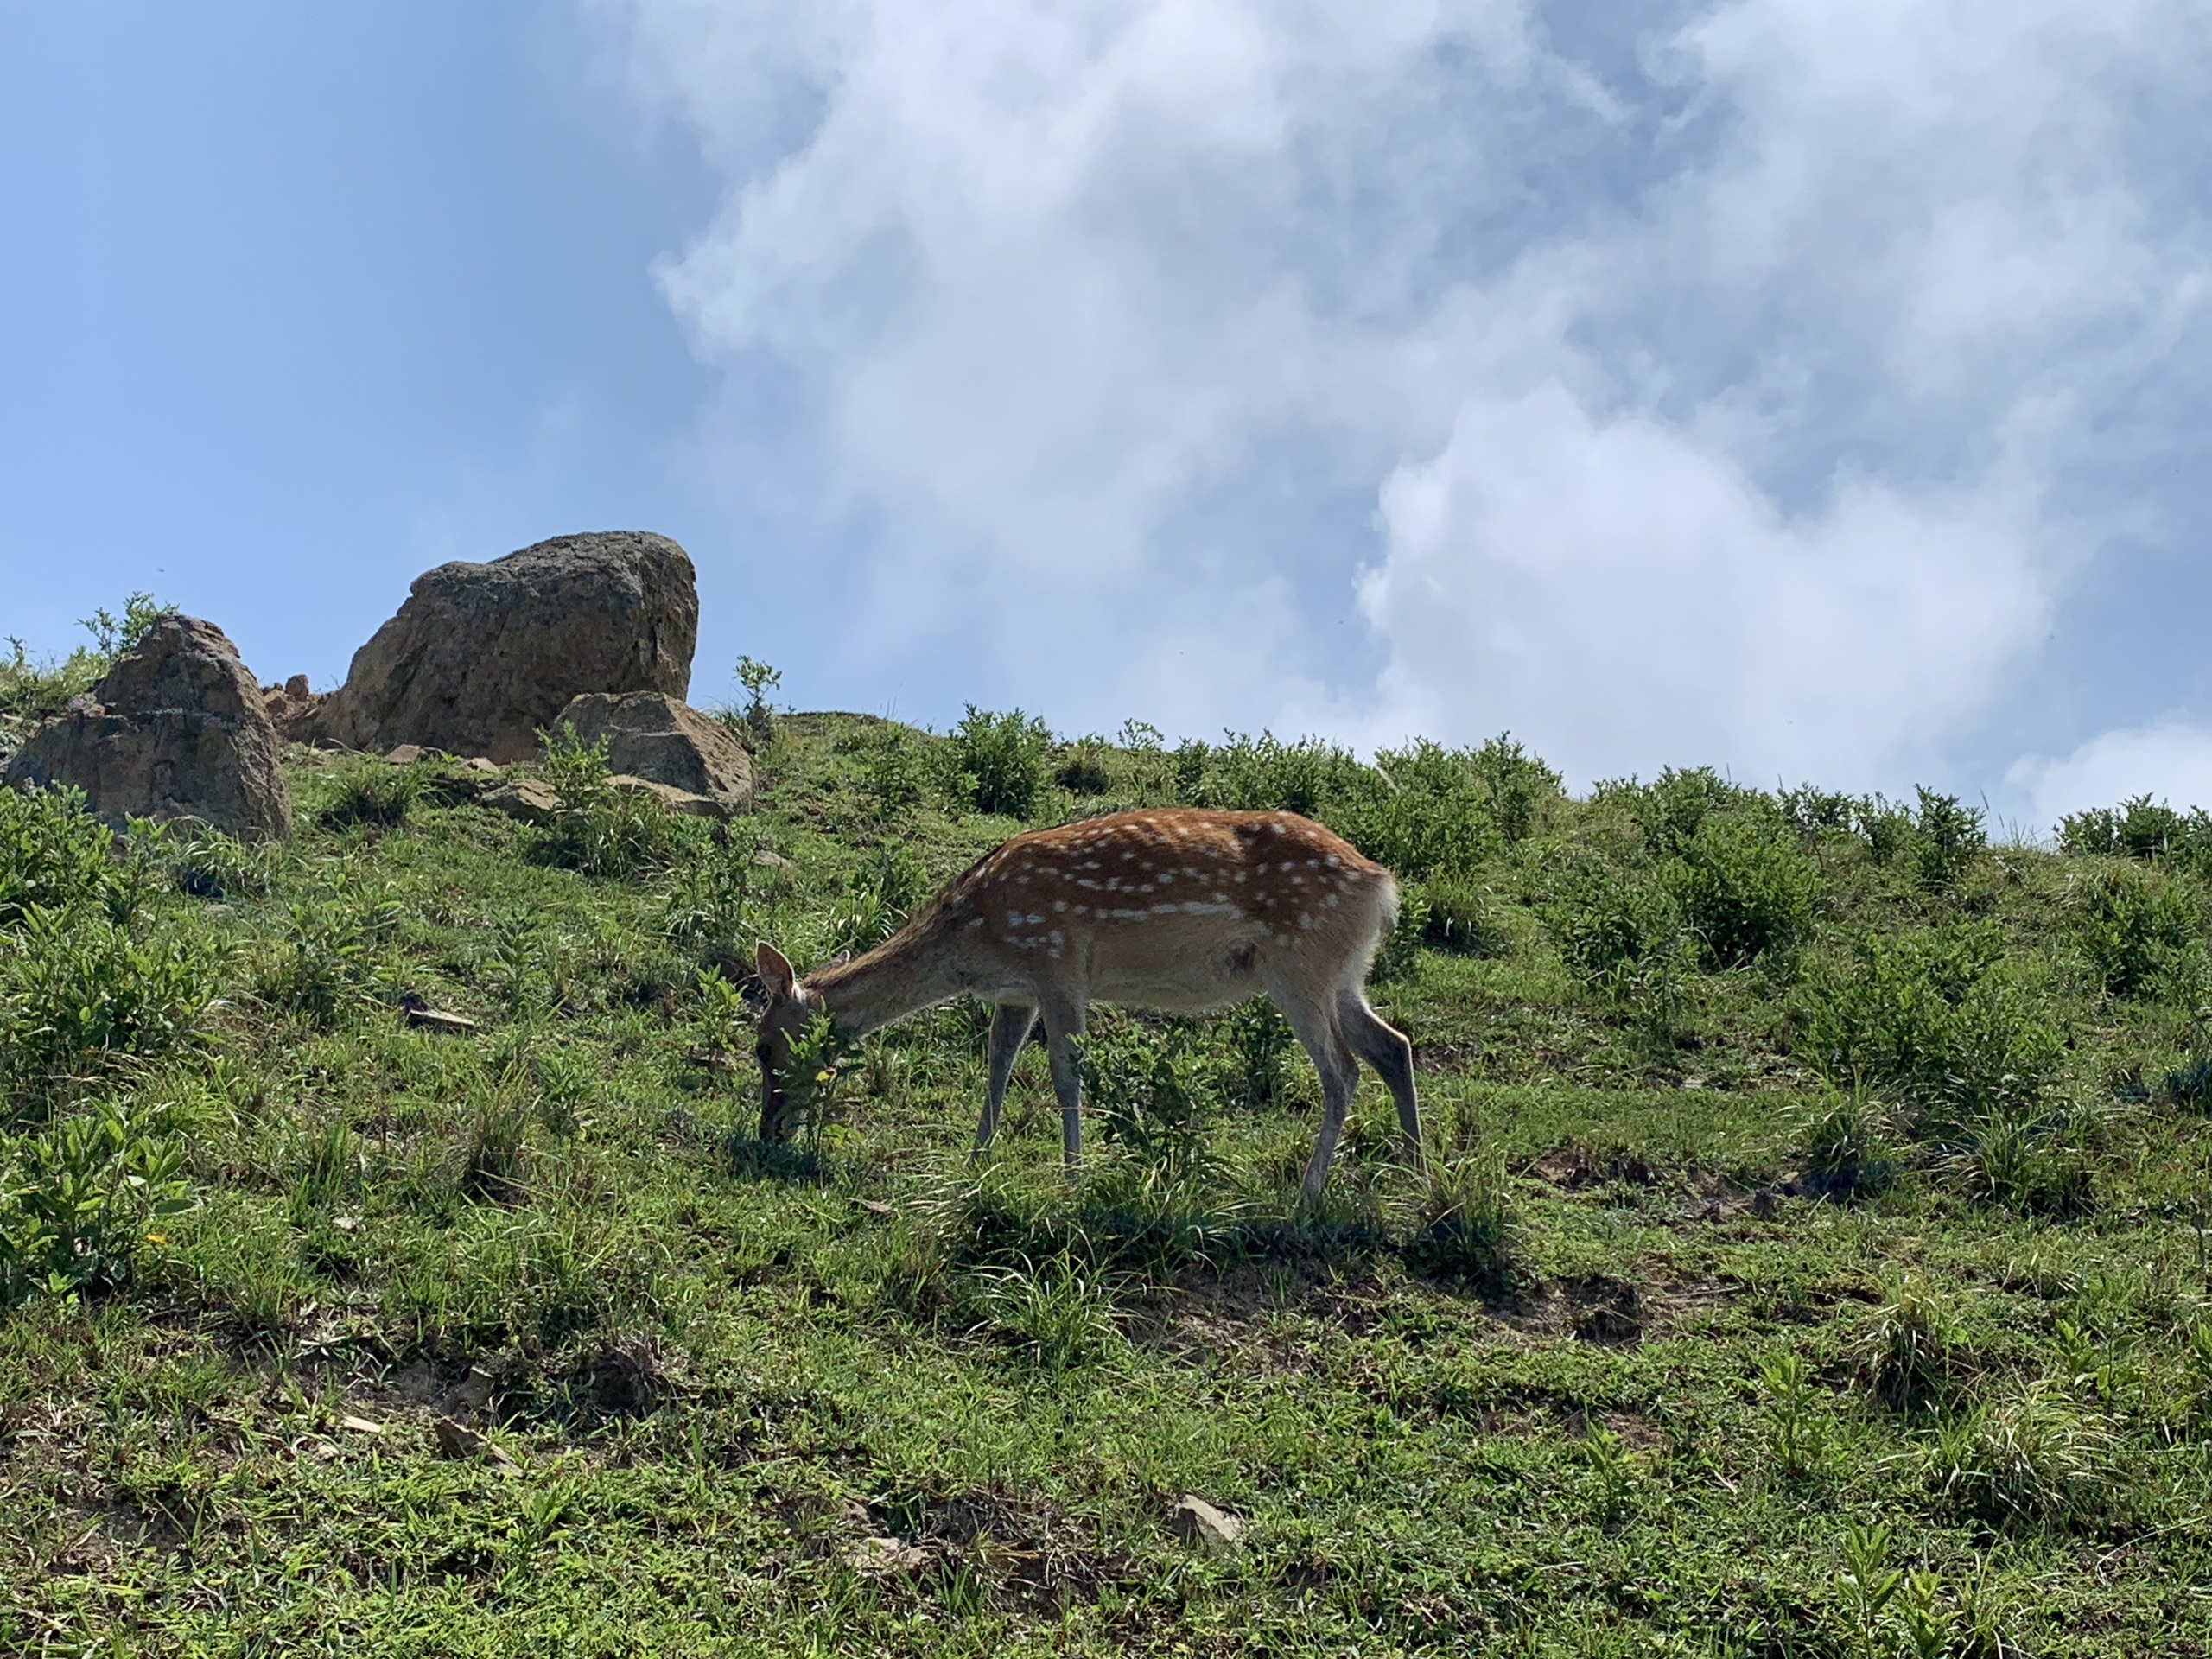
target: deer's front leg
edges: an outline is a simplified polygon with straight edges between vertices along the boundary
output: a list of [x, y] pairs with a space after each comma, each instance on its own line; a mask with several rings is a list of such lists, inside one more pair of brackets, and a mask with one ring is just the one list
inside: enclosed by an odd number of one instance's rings
[[1042, 1009], [1054, 1090], [1062, 1110], [1065, 1163], [1071, 1176], [1079, 1166], [1082, 1138], [1080, 1115], [1081, 1086], [1077, 1042], [1084, 1028], [1084, 1013], [1078, 1007], [1046, 1003]]
[[987, 1096], [971, 1158], [980, 1158], [994, 1137], [1012, 1070], [1035, 1021], [1036, 1009], [1027, 1005], [1001, 1005], [995, 1008], [988, 1039]]

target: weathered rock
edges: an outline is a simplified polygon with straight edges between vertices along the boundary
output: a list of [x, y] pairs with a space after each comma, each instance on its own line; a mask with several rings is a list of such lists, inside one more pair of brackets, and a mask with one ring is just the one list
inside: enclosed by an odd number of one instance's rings
[[537, 729], [552, 724], [571, 699], [586, 691], [658, 691], [680, 700], [687, 690], [698, 617], [692, 562], [677, 543], [658, 535], [625, 531], [555, 537], [486, 564], [457, 561], [418, 577], [401, 609], [355, 654], [346, 684], [326, 700], [314, 726], [316, 741], [381, 752], [408, 742], [505, 763], [535, 754]]
[[1173, 1513], [1174, 1526], [1179, 1536], [1201, 1547], [1210, 1554], [1223, 1554], [1233, 1552], [1240, 1543], [1246, 1525], [1241, 1518], [1224, 1511], [1200, 1497], [1186, 1494], [1177, 1502]]
[[489, 789], [480, 797], [478, 804], [526, 823], [534, 824], [545, 823], [559, 807], [559, 797], [550, 787], [534, 779], [513, 779]]
[[203, 620], [171, 614], [157, 620], [142, 640], [118, 661], [95, 691], [35, 731], [7, 766], [3, 781], [16, 788], [73, 785], [83, 790], [95, 815], [118, 829], [130, 817], [197, 820], [247, 839], [282, 839], [290, 832], [292, 804], [278, 764], [279, 747], [260, 688], [220, 629]]
[[326, 697], [310, 691], [307, 676], [296, 673], [282, 684], [263, 687], [264, 702], [271, 724], [281, 741], [303, 743], [310, 740], [315, 718]]
[[718, 819], [728, 817], [734, 809], [727, 798], [708, 796], [681, 790], [667, 785], [627, 774], [613, 774], [607, 780], [610, 786], [619, 791], [652, 795], [664, 809], [680, 815]]
[[427, 753], [422, 746], [412, 743], [404, 743], [391, 749], [385, 758], [392, 765], [403, 766], [410, 766], [424, 759]]
[[577, 696], [560, 712], [560, 723], [571, 726], [584, 743], [608, 742], [607, 764], [611, 773], [639, 779], [719, 803], [718, 816], [750, 810], [753, 790], [751, 760], [742, 746], [722, 726], [675, 698], [652, 692], [601, 693]]

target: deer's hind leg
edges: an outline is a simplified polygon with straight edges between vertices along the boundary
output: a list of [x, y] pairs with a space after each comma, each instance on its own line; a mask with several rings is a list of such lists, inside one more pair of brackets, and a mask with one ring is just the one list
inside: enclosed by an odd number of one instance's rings
[[1326, 1001], [1299, 996], [1288, 984], [1269, 983], [1268, 991], [1314, 1064], [1323, 1088], [1324, 1110], [1314, 1148], [1301, 1182], [1300, 1208], [1309, 1215], [1319, 1204], [1333, 1155], [1353, 1100], [1357, 1077], [1357, 1061]]
[[1374, 1013], [1357, 987], [1347, 987], [1338, 996], [1336, 1011], [1338, 1027], [1355, 1054], [1374, 1067], [1393, 1096], [1408, 1153], [1414, 1170], [1425, 1173], [1427, 1168], [1415, 1085], [1412, 1046], [1408, 1038]]
[[987, 1095], [971, 1158], [980, 1158], [994, 1138], [1012, 1070], [1036, 1020], [1036, 1009], [1029, 1005], [1003, 1004], [995, 1007], [988, 1038]]
[[1052, 1078], [1062, 1113], [1065, 1166], [1072, 1176], [1079, 1166], [1082, 1141], [1080, 1110], [1081, 1084], [1077, 1043], [1086, 1026], [1085, 1008], [1078, 1002], [1047, 1000], [1039, 1008], [1045, 1027]]

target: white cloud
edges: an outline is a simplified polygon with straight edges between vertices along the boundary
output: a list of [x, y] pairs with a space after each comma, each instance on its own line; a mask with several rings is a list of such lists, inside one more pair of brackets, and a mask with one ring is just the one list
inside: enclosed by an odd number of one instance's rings
[[1505, 0], [1267, 4], [1255, 0], [824, 0], [808, 6], [634, 0], [624, 10], [640, 92], [690, 123], [730, 186], [722, 210], [662, 279], [701, 353], [787, 387], [793, 423], [758, 486], [846, 528], [865, 550], [823, 574], [855, 601], [849, 671], [919, 679], [939, 704], [1011, 690], [1064, 724], [1325, 722], [1341, 733], [1476, 738], [1510, 723], [1582, 775], [1675, 761], [1890, 783], [1937, 760], [2024, 666], [2113, 505], [2077, 487], [2144, 378], [2200, 361], [2207, 239], [2201, 215], [2177, 211], [2175, 139], [2206, 83], [2212, 16], [2187, 0], [2138, 0], [2088, 12], [2050, 0], [1737, 1], [1653, 21]]
[[1395, 648], [1383, 683], [1392, 715], [1405, 730], [1465, 732], [1507, 724], [1581, 779], [1650, 768], [1654, 755], [1686, 764], [1718, 760], [1751, 781], [1770, 784], [1819, 759], [1824, 782], [1879, 782], [1880, 769], [1974, 709], [2009, 655], [2042, 626], [2049, 600], [2018, 552], [2028, 504], [1973, 497], [1909, 500], [1881, 484], [1845, 477], [1816, 512], [1788, 520], [1733, 461], [1659, 423], [1630, 416], [1601, 424], [1558, 387], [1518, 399], [1468, 403], [1440, 455], [1397, 470], [1382, 492], [1390, 551], [1363, 587], [1368, 615]]
[[2030, 755], [2013, 764], [2005, 779], [2006, 794], [2031, 828], [2045, 832], [2064, 815], [2091, 808], [2112, 806], [2145, 793], [2181, 807], [2212, 807], [2212, 731], [2182, 718], [2168, 718], [2139, 728], [2106, 732], [2062, 758]]

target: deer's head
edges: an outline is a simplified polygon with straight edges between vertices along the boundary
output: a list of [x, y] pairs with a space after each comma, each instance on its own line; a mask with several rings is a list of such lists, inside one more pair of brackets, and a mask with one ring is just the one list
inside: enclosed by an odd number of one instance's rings
[[765, 998], [758, 1025], [756, 1052], [764, 1084], [760, 1137], [766, 1141], [785, 1142], [791, 1138], [817, 1079], [795, 1076], [794, 1057], [826, 1011], [824, 998], [800, 984], [786, 957], [765, 941], [757, 946], [756, 969]]

